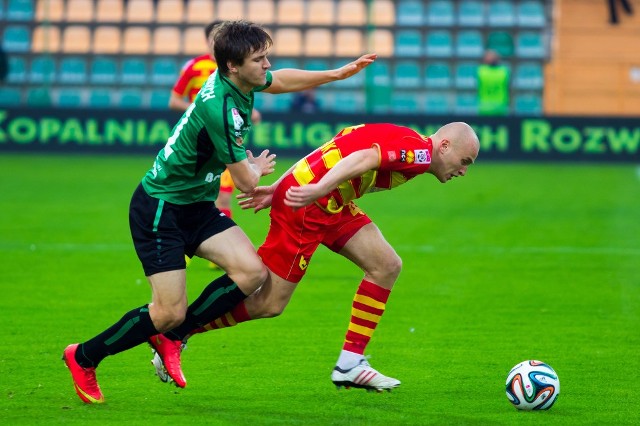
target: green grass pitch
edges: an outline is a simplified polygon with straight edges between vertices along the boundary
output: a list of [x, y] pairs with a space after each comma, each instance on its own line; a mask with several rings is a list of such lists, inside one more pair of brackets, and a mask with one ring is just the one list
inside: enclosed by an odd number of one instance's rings
[[[640, 424], [640, 272], [640, 176], [636, 165], [482, 163], [482, 155], [466, 177], [443, 185], [430, 176], [421, 177], [393, 191], [369, 195], [357, 203], [370, 215], [403, 259], [403, 270], [367, 352], [373, 367], [402, 381], [402, 386], [390, 393], [369, 393], [355, 389], [337, 391], [328, 378], [340, 350], [348, 321], [351, 299], [362, 274], [345, 260], [321, 247], [286, 312], [278, 318], [253, 322], [193, 337], [182, 359], [189, 386], [182, 390], [160, 383], [151, 371], [149, 348], [141, 346], [103, 361], [97, 375], [108, 403], [100, 406], [83, 405], [74, 392], [69, 374], [59, 357], [67, 344], [88, 339], [116, 321], [125, 311], [148, 302], [151, 294], [130, 241], [127, 216], [130, 195], [154, 157], [4, 155], [0, 157], [0, 258], [3, 265], [0, 304], [0, 424], [202, 425], [567, 425]], [[510, 367], [528, 358], [547, 361], [559, 374], [562, 394], [549, 412], [518, 412], [505, 397], [504, 382]], [[269, 215], [236, 210], [236, 218], [257, 246], [264, 240]], [[215, 275], [201, 259], [188, 269], [188, 289], [191, 300]], [[278, 174], [292, 162], [280, 160]]]

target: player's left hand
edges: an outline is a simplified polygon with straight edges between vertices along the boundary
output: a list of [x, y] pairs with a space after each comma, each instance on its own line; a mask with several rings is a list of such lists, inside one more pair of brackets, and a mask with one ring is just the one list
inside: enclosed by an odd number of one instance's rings
[[241, 193], [236, 196], [239, 205], [243, 210], [250, 209], [254, 209], [254, 213], [271, 206], [273, 194], [275, 187], [273, 186], [258, 186], [250, 193]]
[[307, 206], [322, 196], [324, 193], [319, 185], [315, 184], [310, 184], [302, 186], [293, 186], [288, 189], [285, 195], [284, 203], [289, 206], [295, 209]]
[[271, 173], [275, 170], [275, 162], [276, 154], [269, 154], [269, 150], [263, 150], [258, 157], [254, 157], [250, 150], [246, 150], [248, 162], [255, 165], [263, 176], [267, 175]]
[[340, 80], [345, 79], [354, 75], [375, 61], [378, 54], [372, 53], [370, 54], [366, 54], [354, 61], [341, 67], [336, 70], [337, 74], [337, 79]]

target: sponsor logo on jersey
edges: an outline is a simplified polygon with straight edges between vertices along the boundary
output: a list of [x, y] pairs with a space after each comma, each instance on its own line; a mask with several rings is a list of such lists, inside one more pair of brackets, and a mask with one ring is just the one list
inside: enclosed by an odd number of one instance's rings
[[306, 269], [308, 265], [308, 261], [305, 259], [303, 255], [301, 255], [299, 263], [299, 266], [301, 270], [305, 270]]
[[232, 116], [234, 125], [234, 128], [236, 132], [236, 136], [242, 129], [244, 124], [244, 120], [242, 118], [238, 109], [236, 108], [232, 108], [231, 111]]
[[407, 151], [406, 156], [406, 161], [408, 164], [412, 164], [413, 163], [415, 159], [415, 155], [413, 151], [409, 150], [411, 151]]
[[418, 164], [430, 164], [431, 162], [431, 157], [429, 151], [426, 149], [422, 149], [420, 150], [415, 150], [415, 163]]
[[241, 137], [236, 137], [235, 142], [238, 146], [242, 146], [243, 144], [243, 138]]
[[406, 162], [407, 160], [407, 155], [406, 150], [400, 150], [400, 162]]
[[395, 161], [397, 157], [396, 156], [396, 152], [394, 151], [388, 151], [387, 153], [389, 161], [391, 162]]

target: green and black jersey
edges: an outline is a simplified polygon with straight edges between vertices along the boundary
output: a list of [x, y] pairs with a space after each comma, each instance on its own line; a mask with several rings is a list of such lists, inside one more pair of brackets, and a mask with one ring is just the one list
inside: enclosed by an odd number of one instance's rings
[[193, 102], [175, 126], [164, 148], [160, 150], [152, 167], [142, 179], [142, 186], [150, 196], [176, 204], [182, 205], [202, 201], [216, 201], [220, 186], [220, 176], [228, 164], [239, 162], [247, 158], [243, 142], [251, 127], [251, 115], [254, 103], [254, 92], [262, 91], [271, 85], [272, 75], [268, 71], [266, 84], [256, 88], [247, 94], [243, 94], [228, 78], [216, 71], [208, 79]]

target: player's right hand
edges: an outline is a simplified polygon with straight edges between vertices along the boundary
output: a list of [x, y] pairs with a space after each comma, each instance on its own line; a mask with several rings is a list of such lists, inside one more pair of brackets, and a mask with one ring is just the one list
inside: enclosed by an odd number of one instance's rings
[[269, 186], [259, 186], [249, 193], [240, 193], [235, 198], [239, 200], [238, 204], [243, 210], [250, 209], [254, 209], [254, 213], [271, 206], [273, 194], [275, 190], [275, 185]]
[[254, 157], [251, 151], [247, 150], [246, 152], [249, 163], [254, 164], [260, 171], [262, 176], [267, 175], [274, 172], [276, 161], [275, 163], [276, 154], [269, 154], [269, 150], [263, 150], [258, 157]]

